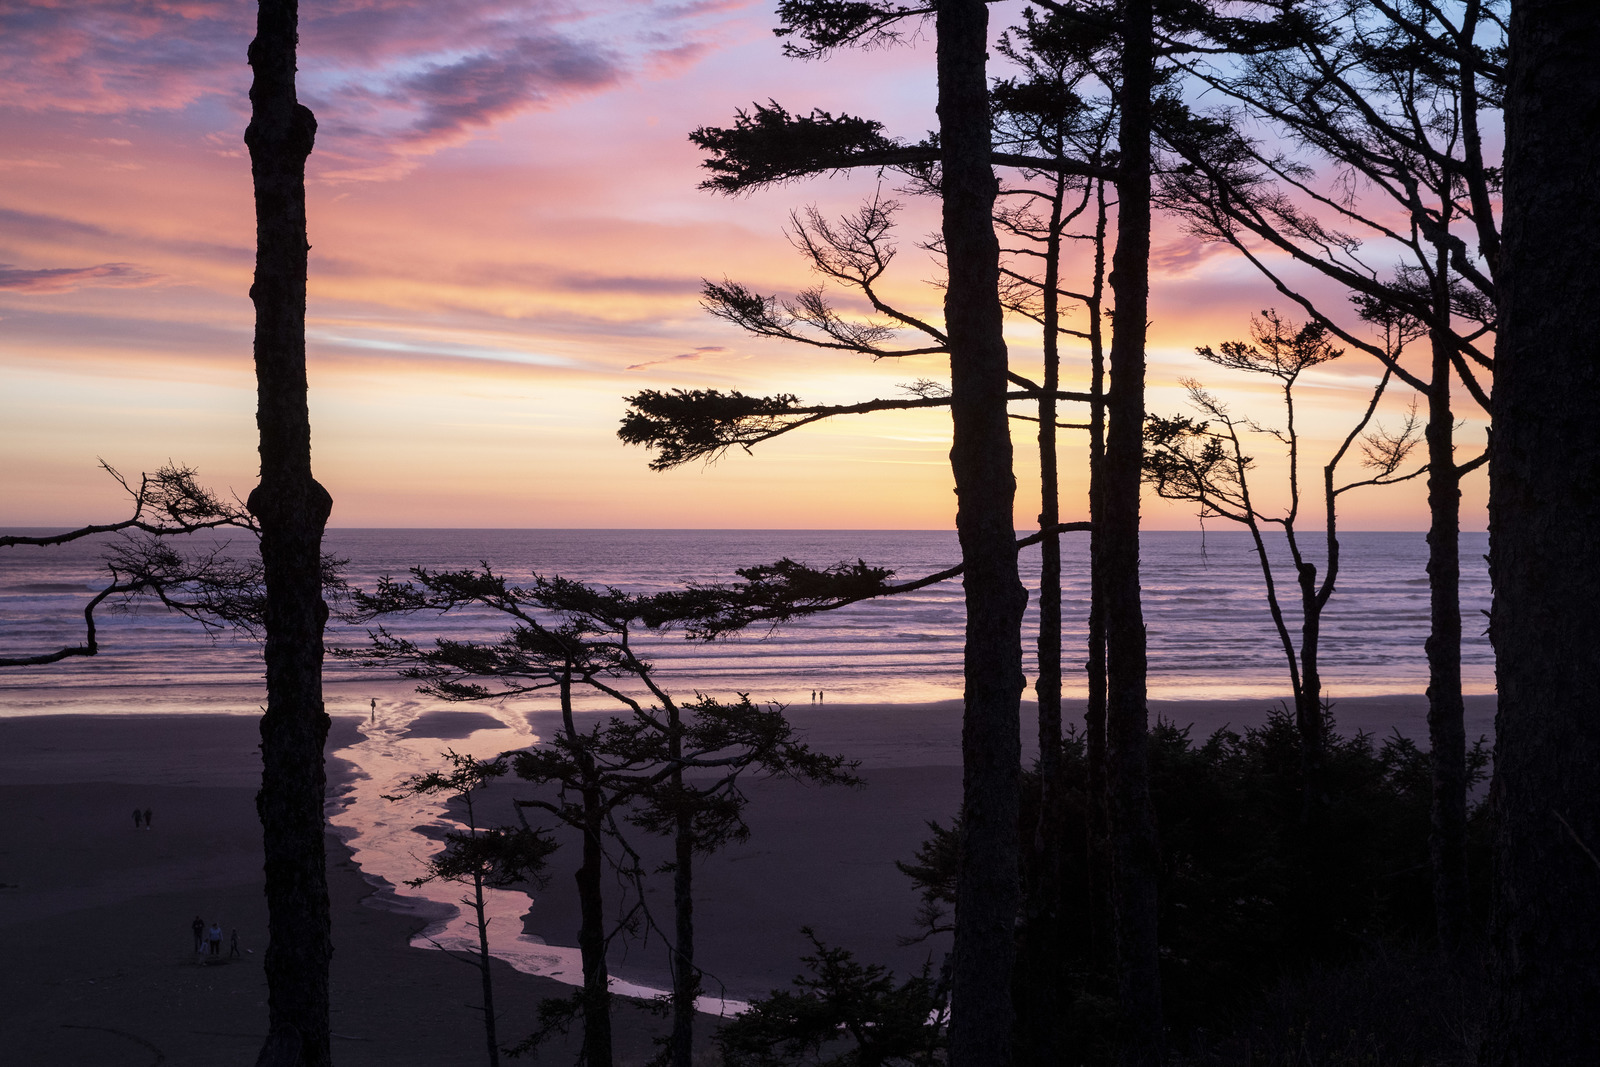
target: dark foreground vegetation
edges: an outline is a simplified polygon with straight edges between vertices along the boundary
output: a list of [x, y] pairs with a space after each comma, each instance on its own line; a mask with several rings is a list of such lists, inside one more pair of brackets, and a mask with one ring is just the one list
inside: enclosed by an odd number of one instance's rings
[[[1150, 737], [1151, 789], [1163, 854], [1159, 877], [1162, 994], [1168, 1017], [1171, 1062], [1187, 1064], [1451, 1064], [1471, 1062], [1482, 1035], [1488, 989], [1481, 951], [1489, 899], [1487, 806], [1475, 804], [1469, 819], [1474, 941], [1453, 957], [1437, 950], [1428, 857], [1430, 782], [1428, 754], [1403, 737], [1341, 736], [1330, 711], [1323, 714], [1328, 814], [1315, 864], [1327, 879], [1309, 891], [1297, 874], [1309, 861], [1302, 817], [1299, 727], [1291, 710], [1280, 708], [1261, 727], [1219, 731], [1202, 740], [1170, 722], [1156, 723]], [[718, 1039], [730, 1064], [760, 1065], [795, 1062], [941, 1063], [949, 987], [936, 965], [923, 975], [891, 976], [839, 948], [820, 945], [804, 978], [723, 1029]], [[1107, 938], [1088, 918], [1093, 909], [1085, 745], [1075, 734], [1062, 747], [1065, 791], [1060, 913], [1067, 917], [1047, 984], [1019, 974], [1014, 994], [1028, 1015], [1038, 1011], [1056, 1028], [1051, 1041], [1072, 1051], [1070, 1063], [1118, 1063], [1123, 1052]], [[900, 864], [922, 897], [916, 923], [923, 937], [947, 930], [955, 901], [958, 822], [935, 826], [917, 856]], [[1023, 832], [1036, 824], [1041, 781], [1036, 773], [1024, 778]], [[1482, 741], [1471, 751], [1469, 780], [1481, 783], [1489, 757]], [[1038, 985], [1063, 991], [1056, 1003], [1039, 1004]], [[1024, 885], [1038, 885], [1035, 871], [1023, 870]]]

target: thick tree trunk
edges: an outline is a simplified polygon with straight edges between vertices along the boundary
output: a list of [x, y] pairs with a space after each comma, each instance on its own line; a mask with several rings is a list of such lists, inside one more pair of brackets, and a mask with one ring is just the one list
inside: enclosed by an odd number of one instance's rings
[[1027, 598], [1018, 576], [1012, 513], [1015, 489], [1005, 396], [1007, 363], [998, 290], [998, 245], [991, 218], [998, 185], [989, 164], [990, 124], [986, 78], [987, 9], [982, 0], [941, 0], [937, 7], [938, 104], [943, 155], [943, 230], [948, 266], [945, 312], [951, 351], [953, 440], [951, 460], [958, 502], [957, 527], [962, 550], [966, 607], [963, 826], [959, 857], [950, 1048], [954, 1067], [1009, 1063], [1013, 1013], [1010, 987], [1019, 899], [1019, 848], [1021, 621]]
[[1428, 708], [1431, 775], [1431, 830], [1429, 839], [1437, 933], [1442, 948], [1450, 952], [1461, 944], [1469, 925], [1466, 855], [1466, 748], [1461, 671], [1461, 632], [1459, 539], [1460, 481], [1453, 453], [1453, 417], [1450, 400], [1450, 340], [1437, 329], [1432, 340], [1432, 370], [1426, 435], [1429, 467], [1428, 496], [1430, 515], [1428, 573], [1430, 592], [1430, 631], [1425, 647], [1429, 667]]
[[1600, 297], [1600, 82], [1600, 5], [1574, 0], [1518, 0], [1512, 7], [1506, 113], [1504, 222], [1490, 483], [1491, 571], [1495, 593], [1491, 624], [1498, 681], [1495, 776], [1494, 927], [1496, 998], [1485, 1063], [1523, 1067], [1600, 1062], [1600, 782], [1600, 422], [1600, 336], [1594, 324]]
[[1115, 299], [1102, 517], [1096, 518], [1105, 592], [1108, 683], [1107, 758], [1119, 964], [1119, 990], [1124, 1023], [1125, 1062], [1138, 1065], [1157, 1064], [1163, 1059], [1164, 1033], [1157, 941], [1156, 879], [1160, 860], [1149, 788], [1147, 751], [1146, 642], [1139, 583], [1139, 537], [1146, 324], [1148, 312], [1148, 258], [1150, 243], [1152, 28], [1151, 0], [1127, 0], [1122, 4], [1123, 54], [1119, 141], [1122, 171], [1118, 192], [1117, 242], [1111, 279]]
[[328, 967], [332, 952], [324, 851], [324, 747], [328, 726], [320, 687], [326, 612], [321, 585], [321, 538], [332, 499], [312, 477], [304, 336], [308, 244], [303, 171], [315, 137], [315, 119], [294, 95], [298, 8], [293, 0], [261, 0], [256, 37], [250, 48], [252, 117], [245, 136], [251, 159], [257, 218], [257, 264], [251, 295], [256, 311], [254, 351], [257, 377], [261, 480], [247, 502], [258, 522], [266, 592], [265, 647], [267, 706], [261, 724], [263, 775], [257, 805], [263, 828], [270, 939], [263, 964], [268, 984], [269, 1034], [258, 1064], [329, 1065]]

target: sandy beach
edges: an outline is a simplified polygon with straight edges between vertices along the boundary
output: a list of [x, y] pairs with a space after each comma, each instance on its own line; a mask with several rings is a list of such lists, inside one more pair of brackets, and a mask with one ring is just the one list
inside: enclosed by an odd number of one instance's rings
[[[266, 1031], [265, 985], [260, 964], [265, 938], [259, 831], [252, 802], [258, 771], [255, 718], [242, 715], [41, 715], [0, 719], [0, 930], [7, 965], [0, 969], [0, 1043], [10, 1064], [249, 1064]], [[751, 783], [750, 840], [706, 861], [699, 869], [697, 911], [701, 963], [737, 998], [788, 983], [806, 946], [799, 927], [902, 971], [921, 965], [931, 947], [901, 945], [916, 904], [910, 885], [894, 868], [926, 835], [925, 820], [949, 818], [959, 797], [959, 705], [952, 701], [932, 705], [796, 707], [790, 715], [812, 744], [861, 760], [864, 788], [823, 790], [787, 782]], [[475, 1064], [483, 1059], [474, 970], [439, 953], [407, 947], [422, 921], [374, 906], [383, 898], [330, 834], [329, 867], [334, 930], [333, 1013], [336, 1060], [344, 1065]], [[1370, 697], [1339, 702], [1342, 728], [1425, 737], [1425, 702], [1419, 697]], [[565, 849], [524, 925], [552, 944], [572, 945], [577, 919]], [[1202, 734], [1261, 721], [1268, 701], [1152, 701], [1152, 712]], [[503, 1036], [512, 1041], [527, 1029], [537, 1001], [567, 988], [497, 966]], [[239, 931], [240, 956], [203, 966], [192, 951], [191, 922], [196, 915]], [[416, 716], [409, 730], [444, 747], [471, 735], [478, 713], [467, 709]], [[619, 1030], [620, 1063], [643, 1062], [660, 1022], [623, 1008]], [[659, 945], [616, 953], [616, 974], [649, 985], [664, 981]], [[1488, 732], [1494, 700], [1477, 696], [1468, 700], [1468, 736]], [[336, 715], [330, 753], [359, 741], [358, 718]], [[330, 796], [348, 787], [353, 768], [330, 759]], [[134, 829], [133, 808], [152, 810], [153, 827]], [[534, 732], [549, 731], [547, 712], [528, 716]]]

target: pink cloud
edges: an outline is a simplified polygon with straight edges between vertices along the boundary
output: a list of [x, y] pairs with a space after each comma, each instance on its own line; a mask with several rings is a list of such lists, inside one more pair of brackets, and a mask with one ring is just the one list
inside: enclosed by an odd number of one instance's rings
[[626, 370], [630, 371], [643, 369], [648, 367], [678, 362], [696, 362], [702, 360], [706, 354], [726, 352], [726, 348], [722, 346], [702, 346], [687, 352], [663, 359], [643, 362], [627, 366]]
[[[413, 169], [415, 158], [468, 139], [474, 132], [524, 112], [552, 107], [579, 95], [603, 92], [640, 76], [661, 76], [694, 64], [711, 49], [705, 22], [727, 17], [725, 2], [670, 8], [621, 0], [593, 3], [550, 0], [338, 0], [301, 7], [301, 96], [317, 113], [321, 130], [313, 169], [323, 178], [393, 178]], [[233, 0], [16, 0], [0, 5], [0, 105], [29, 110], [108, 115], [180, 110], [212, 101], [242, 116], [249, 76], [244, 53], [254, 31], [254, 5]]]
[[36, 294], [58, 294], [89, 287], [134, 288], [156, 284], [161, 277], [142, 270], [130, 263], [107, 263], [83, 268], [56, 268], [27, 270], [0, 263], [0, 290]]

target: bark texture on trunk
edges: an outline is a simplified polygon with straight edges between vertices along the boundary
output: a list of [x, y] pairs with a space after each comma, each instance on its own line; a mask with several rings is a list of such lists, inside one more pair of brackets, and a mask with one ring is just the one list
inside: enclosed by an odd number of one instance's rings
[[1018, 575], [1012, 512], [1015, 488], [1005, 396], [1007, 363], [998, 290], [998, 243], [991, 218], [998, 185], [988, 161], [991, 134], [986, 77], [987, 9], [982, 0], [941, 0], [937, 7], [938, 104], [943, 155], [943, 231], [949, 268], [945, 308], [951, 352], [953, 441], [951, 459], [958, 502], [957, 526], [963, 557], [966, 610], [963, 823], [959, 860], [950, 1047], [954, 1067], [1008, 1064], [1013, 1023], [1011, 987], [1015, 927], [1020, 900], [1019, 862], [1021, 622], [1027, 598]]
[[1430, 630], [1425, 647], [1429, 667], [1428, 710], [1431, 776], [1431, 822], [1429, 842], [1437, 932], [1441, 947], [1449, 951], [1459, 947], [1468, 930], [1470, 914], [1466, 859], [1466, 742], [1461, 672], [1461, 632], [1459, 535], [1460, 481], [1453, 453], [1453, 416], [1450, 399], [1451, 376], [1450, 340], [1437, 330], [1432, 340], [1432, 368], [1426, 438], [1428, 453], [1429, 553], [1427, 567], [1430, 591]]
[[1600, 6], [1585, 0], [1518, 0], [1511, 9], [1501, 294], [1490, 474], [1491, 572], [1495, 593], [1491, 624], [1497, 664], [1493, 939], [1497, 989], [1485, 1064], [1527, 1066], [1600, 1062], [1600, 779], [1600, 454], [1600, 337], [1594, 322], [1600, 291]]
[[313, 115], [295, 99], [297, 8], [295, 0], [261, 0], [256, 37], [250, 47], [252, 116], [245, 137], [251, 159], [257, 222], [257, 263], [251, 295], [256, 311], [254, 350], [257, 377], [261, 478], [247, 506], [259, 522], [266, 594], [264, 649], [268, 703], [261, 724], [263, 775], [256, 803], [263, 827], [270, 942], [263, 962], [269, 989], [269, 1036], [257, 1063], [322, 1067], [330, 1062], [328, 968], [332, 952], [324, 851], [324, 746], [329, 722], [322, 701], [323, 628], [328, 615], [321, 588], [321, 538], [332, 500], [312, 476], [304, 336], [308, 247], [303, 173], [317, 127]]
[[1101, 535], [1097, 540], [1105, 593], [1107, 661], [1107, 768], [1119, 965], [1119, 991], [1124, 1020], [1125, 1062], [1138, 1065], [1157, 1064], [1163, 1059], [1164, 1032], [1157, 943], [1156, 880], [1159, 858], [1149, 787], [1147, 750], [1146, 639], [1140, 596], [1139, 539], [1146, 324], [1148, 315], [1148, 258], [1150, 246], [1152, 23], [1151, 0], [1127, 0], [1122, 4], [1123, 56], [1119, 141], [1122, 171], [1118, 192], [1117, 241], [1110, 280], [1115, 294], [1102, 515], [1095, 518]]

